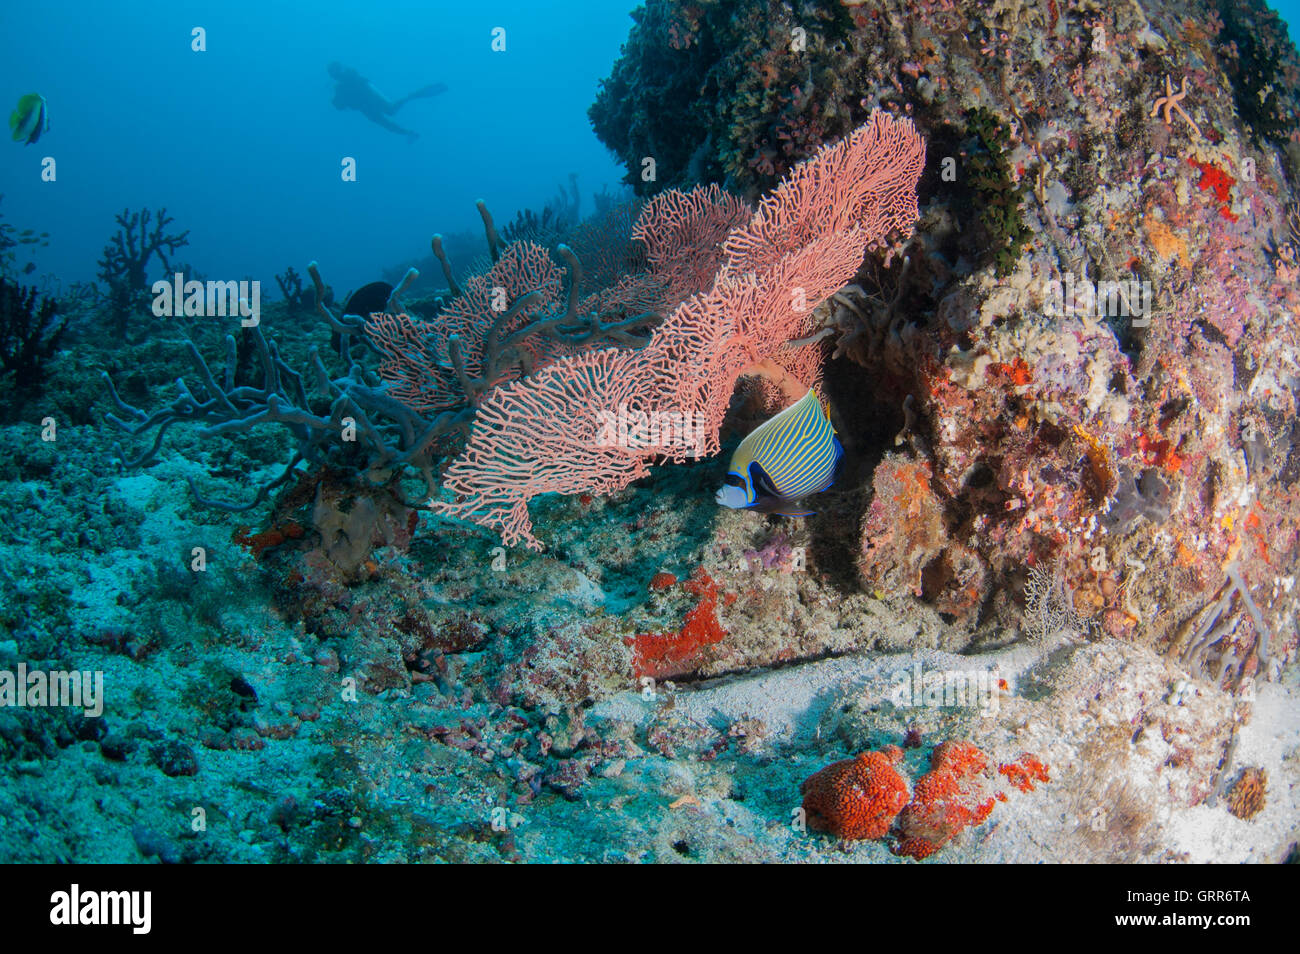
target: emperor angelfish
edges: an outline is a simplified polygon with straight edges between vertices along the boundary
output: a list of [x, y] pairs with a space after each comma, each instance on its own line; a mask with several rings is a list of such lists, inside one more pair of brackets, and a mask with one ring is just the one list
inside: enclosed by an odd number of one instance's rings
[[735, 450], [724, 485], [716, 494], [717, 504], [731, 508], [780, 513], [789, 516], [807, 516], [812, 512], [791, 506], [792, 502], [827, 489], [833, 483], [844, 452], [815, 392], [811, 389], [804, 397], [751, 432]]
[[36, 143], [42, 134], [49, 131], [48, 108], [45, 98], [33, 92], [20, 97], [16, 108], [11, 114], [9, 123], [14, 141], [23, 141], [27, 144]]

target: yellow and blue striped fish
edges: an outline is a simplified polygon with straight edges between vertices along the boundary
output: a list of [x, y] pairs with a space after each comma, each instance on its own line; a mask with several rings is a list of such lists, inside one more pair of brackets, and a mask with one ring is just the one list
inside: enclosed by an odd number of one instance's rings
[[782, 513], [789, 516], [806, 516], [812, 512], [790, 507], [790, 503], [827, 489], [834, 481], [844, 451], [815, 393], [810, 390], [804, 397], [757, 428], [744, 439], [734, 452], [724, 486], [717, 492], [716, 501], [722, 506]]

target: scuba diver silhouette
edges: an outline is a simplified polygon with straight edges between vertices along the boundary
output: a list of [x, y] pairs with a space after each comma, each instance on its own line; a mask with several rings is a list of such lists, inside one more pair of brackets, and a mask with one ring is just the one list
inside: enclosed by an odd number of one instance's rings
[[341, 110], [353, 109], [362, 113], [367, 119], [388, 130], [407, 137], [409, 142], [414, 142], [419, 134], [413, 131], [405, 129], [387, 118], [411, 100], [436, 96], [448, 89], [444, 83], [431, 84], [395, 101], [390, 101], [375, 89], [373, 85], [356, 70], [333, 61], [326, 69], [336, 84], [332, 105]]

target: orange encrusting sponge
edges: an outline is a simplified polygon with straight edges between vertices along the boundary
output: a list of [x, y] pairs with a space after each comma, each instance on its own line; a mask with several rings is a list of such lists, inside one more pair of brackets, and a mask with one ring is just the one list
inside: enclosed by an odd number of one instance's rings
[[854, 758], [837, 762], [818, 771], [802, 784], [803, 803], [809, 827], [849, 839], [871, 839], [883, 837], [908, 801], [907, 785], [892, 764], [901, 757], [901, 750], [891, 746], [888, 750], [862, 753]]
[[880, 839], [893, 830], [898, 840], [894, 853], [920, 860], [932, 855], [962, 830], [986, 821], [998, 801], [1007, 801], [1006, 793], [995, 787], [998, 773], [1006, 777], [1011, 786], [1025, 793], [1034, 791], [1036, 781], [1049, 782], [1048, 767], [1032, 754], [1025, 753], [1016, 761], [999, 765], [995, 774], [991, 759], [971, 742], [950, 740], [938, 745], [931, 754], [929, 770], [917, 780], [909, 798], [907, 782], [894, 766], [902, 761], [903, 751], [896, 746], [859, 754], [856, 758], [835, 762], [806, 779], [801, 788], [808, 827], [847, 839]]

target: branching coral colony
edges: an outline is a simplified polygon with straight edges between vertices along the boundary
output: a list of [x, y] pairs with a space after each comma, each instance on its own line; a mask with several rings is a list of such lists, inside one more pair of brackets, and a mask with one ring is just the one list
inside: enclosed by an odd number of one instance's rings
[[99, 264], [99, 276], [109, 287], [108, 297], [115, 331], [120, 333], [126, 329], [131, 314], [139, 307], [147, 292], [149, 264], [156, 258], [164, 271], [171, 271], [170, 255], [189, 244], [187, 231], [169, 234], [165, 230], [174, 221], [162, 207], [156, 213], [144, 208], [134, 213], [125, 209], [114, 218], [120, 229], [104, 247]]
[[151, 414], [123, 402], [107, 373], [103, 375], [121, 417], [109, 414], [109, 420], [131, 436], [153, 432], [152, 444], [133, 458], [117, 449], [126, 466], [135, 467], [153, 463], [168, 428], [182, 420], [204, 424], [199, 436], [209, 438], [247, 430], [265, 422], [286, 426], [296, 443], [292, 457], [282, 474], [258, 488], [252, 500], [241, 504], [205, 498], [191, 480], [190, 485], [199, 503], [231, 511], [250, 510], [293, 476], [300, 462], [319, 467], [352, 465], [376, 482], [387, 483], [392, 474], [413, 467], [432, 484], [431, 469], [439, 439], [467, 422], [466, 412], [447, 412], [429, 422], [388, 395], [355, 357], [348, 338], [362, 334], [358, 316], [335, 316], [320, 302], [321, 282], [314, 262], [309, 268], [317, 288], [318, 307], [329, 328], [343, 337], [340, 352], [348, 357], [348, 372], [336, 378], [328, 373], [316, 347], [311, 349], [307, 380], [284, 361], [275, 342], [266, 339], [259, 325], [248, 330], [256, 350], [259, 379], [253, 386], [236, 383], [238, 349], [234, 335], [227, 336], [225, 359], [220, 381], [192, 341], [185, 345], [199, 378], [199, 387], [193, 390], [182, 378], [177, 380], [178, 396], [170, 405]]
[[18, 285], [0, 277], [0, 374], [10, 376], [18, 389], [30, 392], [40, 390], [45, 374], [45, 366], [53, 355], [66, 328], [67, 319], [58, 317], [58, 306], [53, 298], [39, 296], [37, 289]]
[[[860, 264], [865, 249], [913, 225], [924, 146], [910, 122], [882, 114], [797, 169], [756, 211], [715, 186], [662, 193], [643, 207], [629, 236], [614, 230], [588, 245], [643, 246], [641, 270], [596, 269], [601, 286], [586, 292], [582, 265], [568, 244], [556, 248], [564, 268], [543, 248], [529, 241], [503, 244], [483, 203], [478, 203], [494, 265], [486, 273], [457, 284], [436, 235], [432, 247], [444, 270], [451, 295], [431, 321], [412, 318], [400, 300], [416, 273], [412, 268], [380, 314], [338, 316], [323, 303], [324, 286], [314, 262], [309, 268], [319, 316], [341, 340], [337, 352], [348, 367], [333, 377], [314, 348], [305, 375], [290, 368], [260, 326], [250, 329], [260, 375], [254, 385], [236, 381], [237, 343], [227, 336], [224, 368], [218, 376], [191, 341], [186, 348], [199, 378], [196, 388], [179, 379], [177, 399], [152, 414], [127, 404], [108, 381], [118, 412], [109, 419], [130, 436], [154, 434], [147, 450], [121, 457], [128, 467], [154, 461], [169, 427], [183, 421], [202, 424], [201, 438], [219, 437], [271, 422], [288, 428], [296, 445], [286, 469], [242, 504], [207, 499], [190, 483], [200, 502], [233, 510], [249, 509], [292, 478], [300, 465], [349, 468], [373, 486], [392, 487], [406, 470], [418, 471], [429, 497], [440, 482], [460, 499], [431, 499], [431, 509], [497, 529], [506, 543], [542, 547], [531, 531], [526, 502], [540, 493], [609, 492], [646, 473], [650, 460], [689, 456], [682, 446], [621, 447], [599, 438], [600, 412], [625, 406], [636, 412], [675, 408], [706, 421], [705, 452], [718, 451], [718, 432], [739, 376], [761, 374], [779, 391], [794, 378], [810, 384], [821, 366], [821, 345], [801, 340], [812, 327], [812, 306], [844, 284]], [[434, 471], [440, 459], [460, 452], [437, 480]]]

